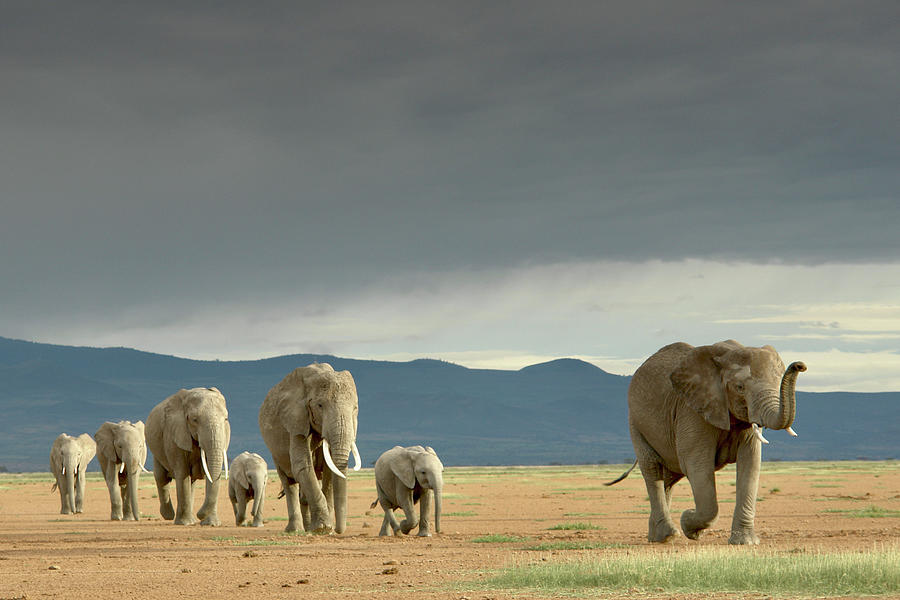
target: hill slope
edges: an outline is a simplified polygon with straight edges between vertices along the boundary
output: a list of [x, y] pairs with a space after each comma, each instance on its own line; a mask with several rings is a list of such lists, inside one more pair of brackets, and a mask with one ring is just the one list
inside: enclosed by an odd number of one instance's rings
[[[257, 409], [270, 388], [295, 367], [319, 361], [353, 372], [360, 398], [358, 445], [367, 466], [391, 446], [427, 443], [435, 447], [447, 464], [529, 464], [619, 462], [632, 459], [632, 450], [626, 424], [626, 391], [630, 378], [610, 374], [584, 361], [562, 359], [511, 371], [469, 369], [442, 361], [418, 360], [404, 363], [360, 360], [309, 354], [283, 356], [264, 360], [227, 362], [191, 360], [121, 348], [85, 348], [32, 343], [0, 337], [0, 465], [13, 470], [47, 470], [49, 447], [58, 433], [93, 433], [104, 420], [145, 420], [152, 406], [182, 387], [216, 386], [227, 396], [232, 428], [231, 457], [246, 449], [270, 457], [258, 433]], [[874, 394], [801, 394], [798, 398], [797, 441], [780, 432], [766, 433], [772, 443], [763, 450], [766, 459], [810, 459], [895, 458], [900, 424], [900, 393]]]

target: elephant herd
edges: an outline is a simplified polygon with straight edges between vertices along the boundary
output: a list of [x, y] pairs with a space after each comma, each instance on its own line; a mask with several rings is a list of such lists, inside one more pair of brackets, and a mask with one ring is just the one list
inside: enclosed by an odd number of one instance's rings
[[[731, 340], [697, 347], [680, 342], [663, 347], [644, 362], [633, 375], [628, 392], [628, 424], [636, 456], [635, 464], [609, 486], [625, 478], [639, 464], [650, 500], [648, 541], [665, 542], [680, 534], [670, 515], [672, 485], [686, 476], [693, 492], [695, 508], [682, 512], [680, 532], [694, 540], [718, 518], [715, 472], [730, 463], [736, 463], [736, 501], [729, 544], [759, 544], [754, 521], [764, 428], [782, 429], [793, 435], [796, 376], [807, 369], [801, 361], [786, 367], [772, 346], [748, 347]], [[184, 524], [218, 525], [217, 504], [219, 482], [224, 472], [237, 526], [246, 523], [248, 501], [253, 498], [252, 526], [261, 526], [268, 465], [260, 455], [243, 452], [229, 466], [227, 455], [230, 433], [225, 397], [215, 387], [180, 390], [153, 408], [145, 423], [105, 422], [94, 435], [69, 436], [62, 433], [53, 443], [49, 462], [60, 492], [62, 513], [81, 512], [84, 493], [84, 470], [96, 453], [110, 493], [111, 519], [138, 519], [137, 483], [149, 449], [154, 454], [154, 472], [162, 518]], [[269, 391], [259, 410], [260, 433], [271, 453], [287, 504], [288, 520], [285, 531], [344, 532], [347, 518], [347, 468], [352, 453], [357, 471], [361, 462], [356, 445], [358, 401], [354, 380], [348, 371], [336, 372], [330, 365], [317, 363], [295, 369]], [[431, 536], [430, 512], [434, 509], [434, 532], [440, 532], [443, 465], [432, 447], [395, 447], [382, 454], [375, 463], [377, 499], [385, 513], [380, 535], [407, 533], [418, 525], [418, 536]], [[205, 501], [195, 515], [192, 504], [193, 483], [205, 480]], [[168, 484], [175, 480], [177, 506], [173, 506]], [[393, 514], [400, 507], [406, 515], [400, 523]], [[418, 502], [421, 514], [413, 513]]]
[[[181, 389], [152, 408], [146, 422], [105, 422], [92, 437], [86, 433], [76, 437], [61, 433], [51, 446], [50, 465], [61, 498], [61, 514], [80, 513], [83, 507], [86, 466], [96, 454], [109, 490], [112, 520], [139, 520], [138, 479], [145, 466], [148, 448], [154, 457], [153, 468], [162, 518], [181, 524], [220, 525], [217, 507], [219, 484], [224, 474], [237, 525], [263, 526], [263, 508], [268, 469], [265, 459], [256, 453], [242, 452], [229, 465], [227, 453], [231, 435], [225, 398], [216, 387]], [[259, 410], [259, 429], [272, 456], [287, 504], [288, 522], [285, 531], [342, 532], [346, 529], [348, 456], [352, 453], [357, 471], [362, 464], [357, 447], [358, 399], [354, 380], [348, 371], [337, 372], [327, 363], [316, 363], [293, 370], [269, 391]], [[435, 500], [435, 531], [439, 531], [443, 467], [432, 447], [397, 448], [385, 452], [376, 463], [378, 499], [385, 511], [384, 536], [388, 523], [405, 534], [418, 524], [420, 536], [431, 535], [429, 517], [415, 518], [412, 505], [418, 502], [424, 514]], [[195, 514], [193, 504], [193, 485], [201, 479], [205, 484], [205, 500]], [[403, 508], [407, 518], [399, 525], [393, 515], [395, 508]], [[248, 523], [247, 507], [252, 498], [252, 522]], [[174, 480], [176, 498], [173, 504], [169, 486]]]

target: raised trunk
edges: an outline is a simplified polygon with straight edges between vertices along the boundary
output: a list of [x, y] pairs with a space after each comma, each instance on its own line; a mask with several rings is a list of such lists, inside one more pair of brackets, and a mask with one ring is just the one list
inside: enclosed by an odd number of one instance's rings
[[794, 421], [796, 405], [795, 390], [796, 379], [799, 373], [806, 370], [805, 364], [801, 362], [794, 362], [788, 367], [783, 375], [781, 383], [777, 408], [769, 411], [765, 414], [762, 425], [772, 429], [787, 429]]

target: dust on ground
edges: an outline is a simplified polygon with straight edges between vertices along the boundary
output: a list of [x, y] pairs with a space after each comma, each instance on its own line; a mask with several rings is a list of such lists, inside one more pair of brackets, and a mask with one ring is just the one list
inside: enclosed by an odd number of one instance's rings
[[[221, 598], [246, 595], [262, 599], [312, 597], [368, 599], [411, 598], [470, 600], [546, 597], [534, 593], [485, 589], [478, 584], [493, 571], [509, 565], [584, 557], [599, 559], [619, 553], [675, 552], [687, 548], [727, 545], [734, 500], [734, 467], [725, 468], [717, 477], [720, 512], [718, 522], [698, 542], [681, 538], [670, 544], [656, 545], [646, 542], [648, 503], [642, 478], [637, 472], [612, 488], [602, 485], [622, 472], [626, 466], [601, 465], [564, 467], [475, 467], [446, 469], [442, 533], [431, 537], [378, 537], [383, 512], [368, 507], [376, 496], [372, 469], [350, 474], [347, 531], [340, 536], [284, 535], [286, 512], [284, 501], [275, 499], [281, 485], [271, 473], [263, 528], [236, 527], [225, 484], [220, 487], [219, 511], [222, 527], [178, 526], [161, 519], [152, 474], [141, 477], [141, 522], [110, 522], [108, 491], [99, 473], [89, 473], [84, 514], [60, 515], [58, 493], [50, 493], [50, 474], [0, 475], [0, 598]], [[763, 549], [778, 551], [868, 551], [900, 541], [900, 465], [894, 462], [782, 463], [763, 463], [758, 496], [756, 527]], [[673, 496], [673, 514], [693, 506], [687, 481], [677, 484]], [[561, 541], [582, 541], [596, 547], [585, 550], [535, 550], [530, 548]], [[490, 534], [517, 538], [511, 541], [475, 541]], [[563, 524], [589, 524], [589, 529], [553, 529]], [[197, 485], [195, 507], [202, 503], [203, 485]], [[690, 596], [659, 593], [659, 597], [686, 599]]]

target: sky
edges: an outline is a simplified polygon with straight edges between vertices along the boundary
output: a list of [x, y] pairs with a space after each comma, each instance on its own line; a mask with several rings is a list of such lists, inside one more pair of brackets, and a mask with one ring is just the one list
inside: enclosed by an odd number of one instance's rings
[[629, 374], [659, 347], [678, 340], [697, 345], [733, 338], [747, 345], [773, 344], [785, 360], [807, 362], [799, 390], [900, 391], [900, 5], [895, 2], [451, 2], [58, 3], [21, 0], [0, 5], [0, 336], [59, 344], [126, 347], [195, 358], [231, 360], [310, 352], [389, 360], [437, 358], [476, 368], [514, 369], [559, 357], [579, 357], [614, 373]]

